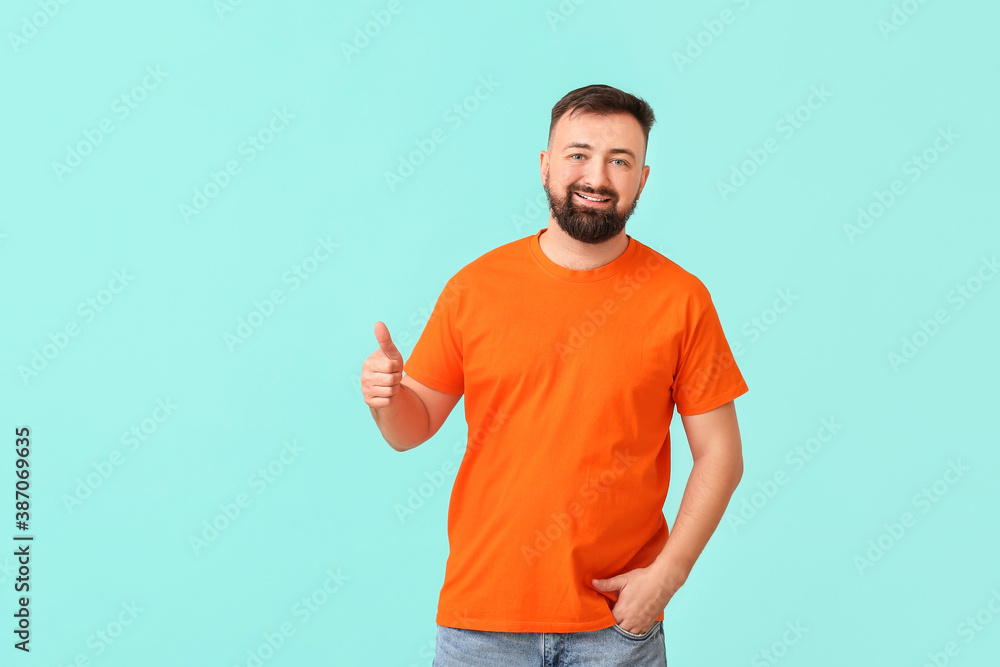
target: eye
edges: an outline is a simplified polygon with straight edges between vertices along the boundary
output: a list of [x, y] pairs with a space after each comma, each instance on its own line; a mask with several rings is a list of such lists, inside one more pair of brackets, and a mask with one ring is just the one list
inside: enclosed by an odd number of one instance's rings
[[619, 162], [623, 165], [621, 166], [627, 166], [628, 163], [625, 160], [621, 159], [616, 159], [613, 161], [618, 162]]
[[576, 153], [578, 154], [573, 154], [569, 156], [571, 158], [579, 156], [579, 157], [583, 157], [582, 154]]

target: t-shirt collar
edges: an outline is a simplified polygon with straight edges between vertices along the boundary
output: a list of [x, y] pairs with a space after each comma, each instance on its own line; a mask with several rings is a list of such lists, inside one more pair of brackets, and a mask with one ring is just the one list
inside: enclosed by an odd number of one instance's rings
[[542, 251], [539, 240], [542, 234], [548, 230], [543, 228], [529, 238], [529, 246], [531, 254], [543, 270], [560, 279], [572, 282], [591, 282], [608, 278], [628, 265], [635, 257], [639, 249], [637, 241], [627, 234], [628, 245], [623, 253], [607, 264], [590, 270], [576, 270], [567, 268], [555, 263]]

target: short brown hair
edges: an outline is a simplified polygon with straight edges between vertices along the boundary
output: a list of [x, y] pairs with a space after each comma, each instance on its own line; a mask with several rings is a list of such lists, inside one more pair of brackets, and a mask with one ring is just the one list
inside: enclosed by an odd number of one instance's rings
[[577, 111], [606, 115], [617, 113], [629, 113], [638, 121], [643, 131], [647, 148], [649, 132], [656, 119], [651, 106], [642, 99], [611, 86], [600, 84], [593, 84], [569, 92], [552, 107], [549, 135], [549, 145], [553, 136], [555, 127], [561, 117], [566, 114], [572, 114]]

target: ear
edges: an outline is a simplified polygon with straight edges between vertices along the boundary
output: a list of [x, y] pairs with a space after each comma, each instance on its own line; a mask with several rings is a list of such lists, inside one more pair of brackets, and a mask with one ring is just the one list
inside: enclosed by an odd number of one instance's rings
[[639, 198], [647, 180], [650, 170], [649, 164], [643, 167], [641, 178], [640, 176], [640, 184], [639, 189], [636, 195], [636, 199]]

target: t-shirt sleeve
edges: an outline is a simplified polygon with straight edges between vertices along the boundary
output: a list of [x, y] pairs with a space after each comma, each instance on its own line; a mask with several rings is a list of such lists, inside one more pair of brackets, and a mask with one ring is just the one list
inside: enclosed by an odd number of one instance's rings
[[672, 390], [673, 399], [679, 414], [686, 416], [710, 411], [747, 392], [748, 387], [736, 363], [708, 290], [699, 282], [688, 304], [686, 326]]
[[403, 371], [419, 382], [439, 391], [454, 394], [464, 394], [464, 376], [462, 336], [458, 326], [462, 297], [456, 281], [458, 276], [453, 276], [446, 284], [439, 297], [422, 333], [409, 356], [404, 362]]

